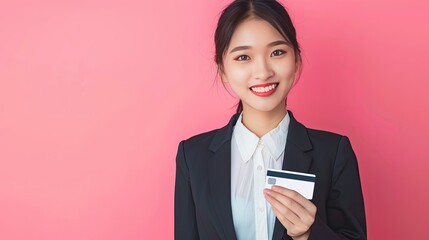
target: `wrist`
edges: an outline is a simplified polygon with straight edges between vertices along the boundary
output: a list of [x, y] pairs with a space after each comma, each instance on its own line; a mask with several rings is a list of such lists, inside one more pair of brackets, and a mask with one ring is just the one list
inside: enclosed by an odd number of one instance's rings
[[307, 232], [299, 236], [293, 237], [291, 238], [294, 240], [308, 240], [310, 233], [310, 231], [307, 231]]

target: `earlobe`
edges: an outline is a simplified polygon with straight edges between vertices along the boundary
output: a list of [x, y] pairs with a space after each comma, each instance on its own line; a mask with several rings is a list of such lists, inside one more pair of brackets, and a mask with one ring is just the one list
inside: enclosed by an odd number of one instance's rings
[[297, 62], [295, 69], [295, 74], [297, 74], [301, 71], [300, 70], [301, 65], [298, 63]]
[[223, 74], [220, 76], [223, 83], [228, 83], [228, 82]]

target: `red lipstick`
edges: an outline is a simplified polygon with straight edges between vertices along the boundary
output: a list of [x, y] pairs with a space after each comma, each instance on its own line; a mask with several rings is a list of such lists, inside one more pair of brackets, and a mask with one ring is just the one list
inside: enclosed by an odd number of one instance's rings
[[277, 82], [269, 82], [271, 83], [260, 84], [254, 85], [249, 88], [261, 87], [265, 87], [275, 84], [279, 85], [278, 84]]
[[[254, 94], [261, 97], [266, 97], [271, 95], [275, 92], [277, 88], [279, 83], [272, 82], [270, 83], [260, 84], [254, 85], [249, 88], [253, 94]], [[254, 90], [252, 88], [258, 88]], [[269, 87], [268, 89], [266, 88]], [[272, 86], [274, 87], [271, 87]]]

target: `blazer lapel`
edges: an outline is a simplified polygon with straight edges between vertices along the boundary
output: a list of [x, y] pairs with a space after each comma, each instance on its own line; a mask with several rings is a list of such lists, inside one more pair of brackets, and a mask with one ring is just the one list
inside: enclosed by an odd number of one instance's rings
[[231, 203], [231, 141], [233, 128], [240, 114], [234, 114], [226, 126], [218, 130], [210, 146], [210, 150], [214, 153], [209, 160], [209, 177], [209, 184], [211, 191], [214, 205], [221, 229], [220, 234], [222, 235], [222, 239], [227, 239], [236, 240], [236, 237], [233, 222]]
[[[306, 152], [312, 149], [312, 146], [307, 133], [307, 130], [301, 123], [297, 122], [292, 113], [293, 112], [288, 111], [288, 114], [290, 114], [290, 122], [288, 131], [287, 142], [285, 147], [285, 151], [284, 156], [282, 169], [287, 170], [307, 173], [309, 170], [311, 165], [312, 159]], [[285, 229], [278, 219], [276, 219], [273, 235], [273, 240], [280, 240], [285, 233]]]

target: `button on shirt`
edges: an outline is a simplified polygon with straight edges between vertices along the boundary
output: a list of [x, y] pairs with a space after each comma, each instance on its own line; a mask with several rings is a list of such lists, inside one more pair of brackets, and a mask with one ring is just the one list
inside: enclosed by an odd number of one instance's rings
[[260, 138], [244, 126], [242, 122], [242, 113], [241, 113], [234, 128], [232, 137], [231, 148], [231, 200], [234, 226], [236, 234], [238, 240], [271, 240], [273, 233], [276, 217], [271, 208], [271, 206], [266, 200], [263, 194], [265, 183], [266, 172], [268, 168], [278, 169], [282, 169], [286, 140], [290, 118], [287, 113], [278, 126], [267, 133]]

